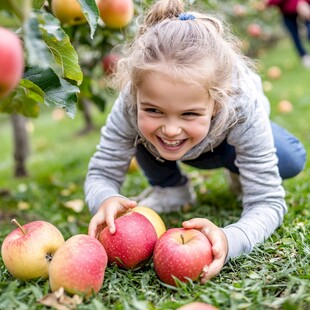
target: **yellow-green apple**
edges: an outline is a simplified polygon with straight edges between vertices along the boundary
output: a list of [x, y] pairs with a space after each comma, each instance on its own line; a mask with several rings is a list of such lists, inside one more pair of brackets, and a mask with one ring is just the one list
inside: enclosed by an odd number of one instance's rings
[[133, 0], [99, 0], [97, 4], [99, 10], [100, 16], [102, 20], [108, 28], [117, 29], [125, 27], [132, 21], [134, 13], [134, 5]]
[[2, 27], [0, 27], [0, 67], [1, 71], [0, 76], [0, 99], [5, 97], [12, 92], [14, 88], [18, 85], [22, 77], [24, 69], [24, 62], [23, 49], [21, 41], [17, 35], [12, 31]]
[[218, 310], [218, 308], [217, 308], [212, 305], [202, 302], [191, 302], [176, 309], [179, 310]]
[[71, 25], [77, 25], [86, 23], [87, 21], [82, 11], [81, 6], [77, 0], [52, 0], [51, 3], [51, 8], [53, 15], [59, 19], [62, 24]]
[[131, 212], [137, 212], [145, 216], [153, 225], [156, 231], [158, 239], [166, 230], [166, 228], [165, 224], [159, 214], [157, 213], [152, 209], [148, 207], [142, 206], [138, 206], [128, 211]]
[[13, 218], [12, 222], [20, 226], [7, 235], [3, 242], [1, 249], [1, 253], [4, 264], [10, 273], [16, 278], [23, 280], [28, 280], [43, 277], [47, 277], [49, 266], [54, 254], [60, 246], [64, 244], [65, 241], [60, 231], [51, 223], [44, 221], [36, 221], [30, 222], [22, 226], [19, 225], [17, 221]]
[[99, 291], [103, 283], [108, 260], [106, 252], [104, 248], [96, 238], [83, 234], [79, 234], [71, 237], [61, 246], [55, 254], [49, 269], [49, 282], [52, 291], [56, 291], [61, 287], [63, 287], [65, 291], [71, 294], [79, 293], [80, 294], [90, 295]]
[[105, 55], [104, 55], [102, 59], [102, 67], [105, 74], [109, 76], [114, 73], [115, 73], [118, 60], [120, 59], [120, 56], [118, 54], [114, 53], [109, 53]]
[[172, 285], [176, 285], [174, 277], [178, 278], [181, 282], [187, 282], [189, 278], [194, 281], [198, 279], [202, 272], [204, 266], [209, 265], [213, 259], [211, 244], [208, 239], [203, 233], [196, 229], [174, 228], [170, 228], [160, 237], [156, 243], [154, 250], [153, 257], [155, 271], [160, 280], [165, 283]]
[[142, 266], [151, 259], [156, 241], [157, 241], [157, 234], [151, 222], [143, 215], [137, 212], [129, 212], [119, 217], [115, 220], [116, 232], [113, 234], [110, 233], [108, 227], [105, 227], [99, 234], [99, 240], [107, 251], [109, 264], [116, 263], [120, 268], [131, 269], [135, 269]]

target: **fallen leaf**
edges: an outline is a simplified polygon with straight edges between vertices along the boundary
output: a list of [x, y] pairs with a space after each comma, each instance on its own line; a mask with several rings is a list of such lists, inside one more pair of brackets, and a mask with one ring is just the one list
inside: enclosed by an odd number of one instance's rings
[[81, 212], [83, 210], [84, 206], [84, 201], [80, 199], [74, 199], [76, 200], [71, 200], [64, 203], [64, 205], [65, 207], [73, 210], [77, 213]]
[[56, 291], [52, 293], [50, 293], [46, 295], [38, 301], [41, 304], [46, 306], [55, 308], [57, 310], [72, 310], [76, 309], [77, 306], [82, 303], [82, 299], [79, 295], [74, 295], [71, 297], [65, 294], [63, 286]]

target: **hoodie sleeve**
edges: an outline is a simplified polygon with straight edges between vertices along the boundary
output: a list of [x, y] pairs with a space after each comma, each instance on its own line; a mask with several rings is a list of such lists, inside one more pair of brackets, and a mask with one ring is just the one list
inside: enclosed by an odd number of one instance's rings
[[95, 215], [103, 201], [112, 196], [120, 196], [120, 188], [125, 178], [131, 159], [135, 153], [134, 141], [137, 133], [133, 125], [125, 107], [125, 95], [121, 94], [115, 102], [104, 126], [101, 130], [101, 136], [99, 145], [97, 145], [96, 151], [90, 160], [84, 186], [85, 195], [85, 199], [91, 213]]
[[235, 163], [239, 170], [243, 196], [243, 209], [240, 219], [235, 223], [223, 228], [223, 230], [228, 240], [229, 250], [227, 259], [238, 256], [243, 253], [247, 253], [251, 252], [255, 245], [263, 242], [280, 226], [287, 211], [287, 207], [284, 199], [285, 195], [278, 169], [278, 161], [268, 114], [263, 101], [267, 100], [263, 93], [259, 92], [256, 86], [256, 90], [252, 89], [247, 108], [244, 122], [235, 126], [230, 132], [227, 139], [228, 143], [234, 146], [236, 150], [236, 159]]

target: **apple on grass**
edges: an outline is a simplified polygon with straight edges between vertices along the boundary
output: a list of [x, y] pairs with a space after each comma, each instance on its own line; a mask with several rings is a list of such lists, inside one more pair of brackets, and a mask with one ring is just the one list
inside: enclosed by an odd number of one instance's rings
[[33, 221], [22, 226], [14, 219], [11, 221], [18, 226], [20, 226], [7, 235], [2, 244], [1, 251], [2, 258], [5, 265], [8, 270], [16, 279], [27, 280], [48, 276], [48, 271], [50, 263], [54, 254], [60, 246], [64, 244], [64, 239], [60, 231], [55, 226], [48, 222], [44, 221]]
[[51, 289], [53, 292], [62, 287], [67, 293], [76, 294], [74, 293], [89, 295], [98, 292], [102, 286], [104, 280], [104, 276], [108, 260], [106, 252], [102, 245], [96, 238], [83, 234], [78, 234], [68, 239], [58, 250], [54, 256], [49, 269], [49, 281]]
[[201, 274], [204, 266], [209, 265], [213, 259], [211, 243], [203, 233], [196, 229], [174, 228], [170, 228], [160, 237], [156, 243], [153, 254], [154, 268], [157, 275], [161, 281], [167, 284], [175, 286], [176, 284], [174, 276], [182, 282], [187, 282], [189, 278], [193, 281], [197, 280]]
[[166, 228], [165, 224], [159, 214], [152, 209], [148, 207], [142, 206], [137, 206], [137, 207], [130, 209], [129, 212], [137, 212], [145, 216], [153, 225], [156, 231], [158, 239], [166, 230]]
[[217, 310], [219, 309], [209, 304], [202, 302], [198, 302], [192, 302], [184, 305], [176, 309], [179, 310]]
[[129, 212], [124, 215], [119, 217], [115, 220], [116, 232], [113, 234], [110, 233], [108, 227], [105, 227], [99, 234], [98, 240], [100, 241], [106, 250], [108, 257], [108, 261], [110, 264], [115, 263], [121, 268], [130, 269], [135, 269], [143, 265], [151, 259], [155, 244], [157, 240], [157, 233], [151, 222], [143, 215], [137, 212]]

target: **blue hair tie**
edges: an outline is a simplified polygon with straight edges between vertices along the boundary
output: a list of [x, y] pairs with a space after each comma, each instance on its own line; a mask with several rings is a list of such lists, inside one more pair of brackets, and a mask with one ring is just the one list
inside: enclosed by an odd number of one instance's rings
[[194, 20], [196, 17], [194, 15], [187, 13], [182, 13], [178, 15], [178, 19], [181, 20]]

